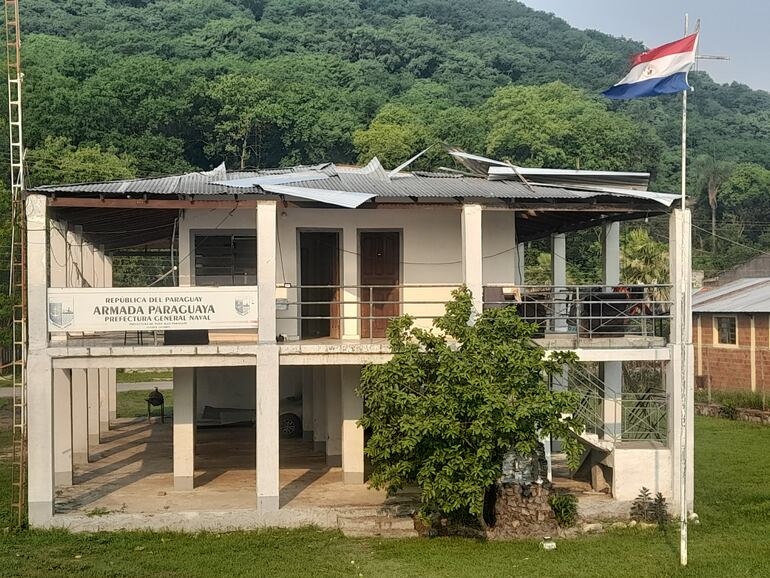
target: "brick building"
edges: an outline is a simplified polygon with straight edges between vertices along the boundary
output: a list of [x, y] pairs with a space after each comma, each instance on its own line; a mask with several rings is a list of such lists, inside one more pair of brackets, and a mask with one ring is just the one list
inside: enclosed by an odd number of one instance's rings
[[718, 287], [701, 289], [693, 298], [693, 340], [695, 348], [695, 365], [696, 387], [761, 391], [770, 383], [770, 276], [735, 280]]

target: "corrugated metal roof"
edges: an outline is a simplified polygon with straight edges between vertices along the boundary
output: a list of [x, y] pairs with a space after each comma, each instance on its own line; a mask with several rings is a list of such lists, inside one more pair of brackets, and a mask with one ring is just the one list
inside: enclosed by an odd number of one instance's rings
[[[45, 186], [31, 189], [35, 192], [79, 196], [107, 195], [126, 196], [149, 195], [198, 196], [231, 196], [237, 192], [241, 194], [262, 194], [259, 184], [278, 176], [279, 183], [295, 187], [366, 194], [381, 198], [448, 198], [544, 200], [582, 200], [600, 197], [647, 200], [668, 206], [676, 199], [676, 195], [627, 190], [531, 183], [531, 187], [517, 180], [494, 180], [450, 174], [443, 178], [440, 173], [403, 173], [388, 179], [378, 162], [365, 167], [352, 169], [339, 169], [330, 163], [319, 165], [257, 171], [225, 171], [222, 167], [206, 172], [196, 172], [183, 175], [104, 182]], [[253, 188], [234, 188], [250, 183], [255, 183]]]
[[762, 277], [760, 278], [746, 278], [737, 280], [720, 287], [712, 288], [703, 288], [693, 296], [693, 313], [770, 313], [770, 277]]

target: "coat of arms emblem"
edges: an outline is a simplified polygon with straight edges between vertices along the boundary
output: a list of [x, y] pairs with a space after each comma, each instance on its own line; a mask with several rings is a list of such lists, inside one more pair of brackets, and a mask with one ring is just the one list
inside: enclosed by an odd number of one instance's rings
[[48, 315], [50, 323], [55, 327], [63, 329], [71, 325], [74, 320], [74, 305], [73, 298], [62, 297], [55, 301], [48, 302]]
[[239, 316], [246, 316], [250, 313], [253, 300], [252, 296], [240, 296], [235, 298], [235, 309]]

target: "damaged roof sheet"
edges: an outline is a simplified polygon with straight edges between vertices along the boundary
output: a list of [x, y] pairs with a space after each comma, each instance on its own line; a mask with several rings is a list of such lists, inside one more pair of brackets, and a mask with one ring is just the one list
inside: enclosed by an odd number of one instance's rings
[[499, 200], [561, 200], [578, 201], [602, 197], [639, 199], [668, 207], [679, 197], [674, 195], [620, 188], [542, 183], [532, 180], [525, 182], [515, 179], [491, 180], [487, 178], [459, 175], [455, 173], [400, 173], [389, 177], [376, 160], [365, 167], [338, 167], [330, 163], [320, 165], [256, 171], [227, 171], [221, 166], [211, 171], [190, 173], [183, 175], [93, 183], [42, 186], [30, 190], [37, 193], [73, 196], [173, 196], [177, 197], [255, 195], [271, 193], [343, 206], [359, 206], [349, 204], [365, 195], [369, 199], [456, 199], [461, 198]]

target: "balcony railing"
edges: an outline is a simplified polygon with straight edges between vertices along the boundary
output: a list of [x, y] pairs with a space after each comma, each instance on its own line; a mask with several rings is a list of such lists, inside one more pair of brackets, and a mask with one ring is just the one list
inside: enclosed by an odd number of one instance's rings
[[[623, 286], [609, 288], [579, 285], [559, 286], [512, 286], [499, 284], [484, 286], [483, 309], [514, 307], [522, 318], [536, 326], [534, 338], [570, 339], [568, 346], [586, 347], [614, 341], [600, 338], [617, 338], [640, 337], [639, 343], [648, 346], [657, 341], [662, 345], [668, 337], [671, 305], [669, 285]], [[306, 285], [279, 288], [284, 296], [279, 302], [278, 322], [290, 334], [298, 334], [300, 338], [354, 336], [365, 338], [383, 337], [389, 320], [404, 314], [410, 314], [420, 326], [430, 326], [432, 320], [444, 313], [444, 306], [450, 300], [455, 284], [409, 284], [405, 285]]]
[[484, 289], [484, 308], [516, 307], [521, 317], [537, 326], [536, 337], [570, 334], [578, 341], [591, 341], [597, 338], [636, 337], [667, 339], [669, 334], [671, 305], [669, 285], [641, 285], [605, 287], [590, 285], [542, 286], [519, 286], [488, 285]]
[[[452, 291], [458, 288], [458, 284], [409, 284], [405, 285], [304, 285], [279, 288], [279, 296], [282, 292], [286, 296], [278, 300], [278, 320], [280, 333], [282, 327], [290, 333], [293, 329], [303, 339], [325, 337], [356, 337], [372, 339], [385, 337], [388, 321], [403, 315], [410, 315], [418, 326], [430, 327], [434, 319], [443, 315], [446, 303], [450, 301]], [[291, 327], [287, 323], [296, 325]]]

